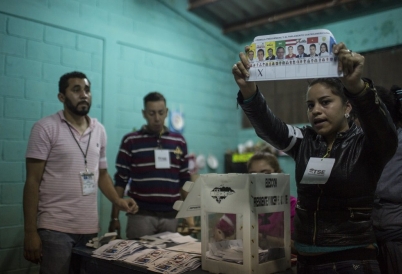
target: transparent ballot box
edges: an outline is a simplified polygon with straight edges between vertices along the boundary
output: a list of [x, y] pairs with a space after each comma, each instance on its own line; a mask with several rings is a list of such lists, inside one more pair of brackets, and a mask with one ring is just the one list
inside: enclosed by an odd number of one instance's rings
[[290, 199], [289, 174], [204, 174], [197, 181], [201, 187], [201, 210], [202, 268], [212, 273], [273, 273], [290, 268]]

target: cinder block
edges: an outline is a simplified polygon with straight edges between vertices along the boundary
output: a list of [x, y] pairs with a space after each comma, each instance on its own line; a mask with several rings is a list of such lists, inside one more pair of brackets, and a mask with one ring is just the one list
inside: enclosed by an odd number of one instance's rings
[[46, 64], [47, 63], [43, 64], [43, 79], [51, 83], [58, 83], [59, 79], [63, 74], [74, 71], [75, 69], [72, 67], [64, 66], [62, 65]]
[[0, 33], [6, 33], [6, 24], [7, 16], [3, 14], [0, 14]]
[[91, 5], [83, 4], [83, 2], [80, 6], [80, 17], [86, 19], [84, 20], [88, 20], [88, 23], [98, 23], [104, 26], [105, 22], [108, 22], [108, 11], [95, 7]]
[[4, 119], [0, 119], [0, 139], [15, 140], [23, 140], [23, 127], [24, 123], [23, 120], [12, 119], [8, 119], [2, 118]]
[[26, 152], [27, 142], [25, 141], [10, 141], [6, 140], [2, 143], [4, 144], [3, 155], [3, 159], [6, 161], [14, 162], [15, 161], [24, 161]]
[[2, 97], [0, 97], [0, 119], [4, 117], [4, 98]]
[[[139, 84], [139, 81], [136, 80], [135, 77], [129, 78], [120, 76], [119, 78], [118, 76], [118, 86], [116, 90], [116, 94], [130, 94], [134, 92], [134, 88]], [[141, 90], [140, 87], [139, 90]]]
[[31, 4], [41, 8], [48, 8], [48, 0], [31, 0], [30, 2], [29, 0], [30, 4]]
[[76, 46], [76, 39], [77, 35], [76, 33], [57, 28], [46, 26], [45, 29], [45, 39], [44, 37], [45, 42], [46, 42], [50, 44], [60, 45], [64, 47], [68, 47], [73, 48]]
[[22, 253], [20, 248], [13, 248], [11, 249], [1, 249], [0, 252], [0, 259], [1, 273], [9, 273], [6, 271], [10, 271], [15, 270], [19, 267], [20, 257]]
[[96, 7], [97, 5], [97, 0], [76, 0], [79, 2], [84, 3], [88, 5], [90, 5]]
[[54, 83], [45, 82], [41, 81], [30, 80], [26, 80], [25, 89], [25, 96], [27, 99], [42, 100], [48, 102], [56, 103], [59, 102], [57, 96], [59, 92], [58, 89], [58, 83], [55, 79]]
[[43, 108], [41, 117], [44, 117], [55, 114], [57, 112], [63, 108], [63, 105], [60, 103], [48, 103], [44, 102], [43, 105], [42, 110]]
[[1, 33], [0, 38], [0, 49], [1, 53], [18, 56], [23, 57], [25, 56], [25, 51], [26, 39], [24, 38], [20, 38], [12, 36], [6, 35], [2, 35]]
[[43, 40], [44, 26], [41, 24], [35, 22], [13, 17], [9, 17], [8, 20], [8, 25], [7, 29], [9, 34], [21, 37], [30, 38], [36, 40]]
[[17, 225], [21, 225], [23, 222], [22, 213], [21, 215], [22, 209], [22, 204], [18, 204], [20, 205], [0, 205], [0, 218], [2, 221], [2, 227], [9, 226]]
[[[0, 248], [4, 249], [5, 248], [21, 247], [23, 244], [24, 235], [24, 231], [23, 226], [13, 226], [11, 227], [5, 227], [0, 229]], [[20, 195], [18, 196], [22, 196], [22, 192], [18, 194]]]
[[39, 61], [48, 62], [60, 63], [61, 59], [61, 50], [60, 46], [48, 45], [42, 42], [30, 41], [28, 41], [27, 53], [27, 57], [31, 59], [34, 59]]
[[64, 65], [76, 67], [80, 69], [90, 69], [91, 67], [92, 61], [91, 54], [89, 53], [79, 51], [71, 49], [64, 48], [63, 50], [62, 48], [62, 64]]
[[11, 77], [4, 76], [0, 76], [0, 95], [23, 98], [24, 96], [24, 79]]
[[109, 25], [113, 27], [120, 28], [124, 28], [125, 31], [133, 32], [133, 28], [134, 20], [130, 17], [125, 17], [127, 16], [117, 14], [109, 13]]
[[92, 66], [91, 68], [93, 71], [101, 73], [103, 70], [103, 56], [101, 55], [96, 54], [92, 54]]
[[[127, 16], [132, 16], [132, 14], [136, 14], [136, 18], [137, 16], [141, 17], [142, 13], [138, 11], [140, 7], [144, 2], [136, 1], [125, 1], [123, 7], [123, 14]], [[140, 20], [142, 19], [137, 19]], [[148, 0], [147, 2], [149, 2]]]
[[49, 7], [51, 10], [55, 10], [65, 12], [70, 18], [75, 16], [79, 16], [80, 4], [75, 1], [57, 0], [51, 0], [53, 1], [49, 1]]
[[112, 13], [121, 14], [123, 14], [124, 4], [125, 1], [123, 0], [116, 0], [112, 1], [108, 0], [98, 0], [98, 7], [101, 9], [106, 10]]
[[5, 117], [14, 118], [22, 118], [39, 119], [41, 114], [41, 104], [39, 101], [35, 101], [22, 99], [6, 98], [5, 101]]
[[[22, 167], [26, 164], [20, 163], [7, 163], [1, 162], [0, 165], [0, 170], [3, 170], [0, 174], [0, 181], [5, 182], [16, 182], [21, 183], [24, 179], [22, 175]], [[2, 224], [4, 219], [4, 218], [0, 217], [0, 220], [2, 220]], [[1, 211], [2, 211], [0, 206], [0, 215], [1, 217]], [[25, 159], [21, 161], [25, 161]]]
[[31, 120], [33, 121], [25, 120], [23, 130], [24, 134], [23, 138], [24, 136], [23, 140], [28, 140], [33, 126], [34, 124], [37, 120]]
[[118, 104], [117, 109], [123, 111], [130, 111], [128, 112], [134, 111], [134, 99], [132, 95], [133, 94], [118, 94], [117, 96], [117, 100]]
[[142, 79], [138, 77], [138, 75], [142, 69], [143, 72], [142, 66], [142, 63], [136, 63], [136, 65], [134, 65], [133, 61], [127, 60], [128, 61], [120, 60], [119, 59], [117, 73], [122, 77], [128, 78], [132, 78], [134, 77], [138, 80]]
[[135, 125], [137, 124], [133, 124], [134, 117], [142, 117], [142, 114], [138, 112], [132, 111], [117, 111], [116, 122], [116, 126], [120, 128], [120, 127], [127, 128], [137, 127], [139, 129], [142, 125], [143, 124]]
[[40, 62], [21, 58], [17, 57], [7, 56], [6, 59], [6, 75], [29, 78], [35, 78], [40, 79], [42, 75], [42, 65]]
[[[142, 90], [138, 90], [138, 93], [139, 91], [141, 95], [143, 95], [142, 97], [138, 96], [132, 96], [133, 98], [133, 102], [134, 106], [133, 110], [142, 113], [142, 111], [144, 108], [143, 102], [143, 98], [147, 93], [151, 91], [152, 90], [148, 90], [144, 89]], [[142, 118], [142, 115], [141, 116]]]
[[[18, 204], [22, 204], [23, 199], [23, 195], [24, 182], [18, 182], [20, 183], [15, 182], [17, 183], [4, 183], [1, 188], [2, 190], [0, 194], [1, 196], [1, 200], [3, 205], [5, 204], [14, 205]], [[25, 163], [25, 156], [22, 158]]]
[[0, 75], [4, 75], [5, 71], [5, 55], [1, 54], [0, 55]]
[[135, 60], [141, 65], [145, 64], [148, 60], [149, 56], [149, 54], [144, 54], [144, 51], [140, 50], [139, 49], [123, 45], [122, 44], [120, 51], [120, 58], [123, 60]]
[[103, 40], [98, 38], [90, 37], [91, 36], [78, 35], [77, 44], [77, 49], [79, 49], [81, 51], [99, 54], [102, 54], [103, 50]]

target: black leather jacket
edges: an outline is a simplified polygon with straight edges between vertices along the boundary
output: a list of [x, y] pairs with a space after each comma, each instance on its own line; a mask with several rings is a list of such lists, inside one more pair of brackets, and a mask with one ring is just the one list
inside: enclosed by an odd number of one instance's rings
[[338, 133], [331, 150], [329, 158], [335, 158], [335, 162], [327, 182], [319, 185], [300, 184], [310, 157], [322, 157], [326, 154], [327, 146], [322, 136], [318, 135], [310, 126], [299, 128], [286, 124], [273, 115], [266, 103], [265, 99], [259, 91], [251, 102], [244, 104], [242, 94], [238, 93], [238, 101], [254, 127], [258, 136], [278, 149], [283, 150], [295, 160], [298, 201], [294, 220], [295, 230], [294, 240], [302, 244], [321, 246], [350, 246], [375, 243], [375, 238], [370, 217], [377, 182], [385, 165], [394, 154], [397, 146], [397, 136], [395, 127], [385, 107], [378, 97], [374, 89], [370, 88], [367, 93], [360, 97], [348, 96], [353, 108], [357, 110], [362, 129], [351, 123], [348, 131]]

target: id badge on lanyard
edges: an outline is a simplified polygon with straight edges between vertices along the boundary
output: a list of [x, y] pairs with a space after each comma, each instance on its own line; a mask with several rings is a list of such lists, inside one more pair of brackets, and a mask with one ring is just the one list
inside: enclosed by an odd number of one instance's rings
[[81, 181], [82, 185], [82, 191], [84, 196], [89, 195], [96, 192], [97, 189], [94, 178], [94, 173], [92, 172], [87, 171], [83, 172], [80, 172]]
[[169, 169], [170, 167], [170, 157], [169, 150], [163, 149], [155, 149], [154, 153], [155, 157], [155, 168], [158, 169]]
[[300, 183], [303, 184], [325, 184], [327, 181], [331, 173], [335, 160], [334, 158], [317, 158], [314, 157], [310, 158], [308, 163], [303, 177]]
[[67, 122], [67, 125], [71, 133], [71, 134], [75, 141], [78, 147], [81, 151], [84, 159], [85, 169], [87, 171], [80, 172], [81, 183], [82, 187], [82, 192], [84, 196], [89, 195], [96, 192], [97, 188], [95, 181], [94, 174], [94, 173], [89, 171], [87, 165], [87, 159], [88, 151], [91, 139], [91, 131], [89, 134], [88, 142], [85, 154], [78, 142], [73, 133], [71, 129], [71, 127]]

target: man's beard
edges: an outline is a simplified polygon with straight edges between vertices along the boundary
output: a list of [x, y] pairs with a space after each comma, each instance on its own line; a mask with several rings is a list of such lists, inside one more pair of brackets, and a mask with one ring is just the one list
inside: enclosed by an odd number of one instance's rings
[[[89, 110], [90, 110], [91, 104], [87, 102], [81, 102], [74, 106], [69, 98], [65, 97], [65, 104], [70, 111], [75, 114], [80, 116], [84, 116], [88, 114]], [[85, 104], [87, 105], [87, 109], [85, 109], [79, 110], [79, 105], [82, 105], [80, 104]]]

